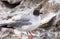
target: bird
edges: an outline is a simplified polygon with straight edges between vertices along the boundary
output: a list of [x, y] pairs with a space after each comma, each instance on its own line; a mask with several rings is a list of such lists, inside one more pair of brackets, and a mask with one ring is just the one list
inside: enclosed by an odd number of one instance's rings
[[[39, 22], [37, 21], [40, 21], [41, 17], [40, 16], [40, 12], [36, 10], [35, 9], [33, 13], [32, 10], [30, 12], [32, 13], [25, 14], [19, 19], [18, 20], [17, 17], [18, 15], [14, 17], [11, 18], [14, 22], [10, 21], [6, 21], [6, 24], [5, 21], [2, 23], [0, 25], [2, 25], [2, 27], [8, 28], [10, 28], [14, 27], [12, 28], [17, 29], [21, 31], [26, 31], [28, 35], [29, 33], [31, 34], [27, 36], [31, 39], [32, 39], [33, 35], [32, 36], [31, 31], [35, 29], [36, 28], [35, 25], [36, 27]], [[9, 26], [10, 26], [11, 27], [9, 27]], [[16, 19], [15, 19], [15, 18], [16, 18]], [[13, 19], [14, 19], [14, 20], [13, 20]]]

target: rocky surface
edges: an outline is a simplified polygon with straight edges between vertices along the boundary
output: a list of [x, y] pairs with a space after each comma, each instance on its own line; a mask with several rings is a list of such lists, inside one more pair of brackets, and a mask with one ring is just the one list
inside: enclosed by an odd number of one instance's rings
[[[42, 12], [43, 14], [41, 14], [41, 17], [44, 18], [45, 16], [47, 16], [47, 13], [56, 13], [56, 16], [52, 18], [51, 20], [49, 20], [50, 21], [42, 25], [36, 29], [36, 30], [32, 31], [33, 36], [34, 35], [34, 39], [60, 39], [60, 0], [47, 0], [46, 3], [43, 3], [44, 2], [44, 0], [18, 0], [18, 1], [17, 0], [3, 0], [2, 1], [0, 0], [0, 24], [4, 24], [4, 21], [5, 23], [9, 23], [12, 22], [13, 18], [14, 18], [14, 20], [17, 20], [18, 18], [15, 19], [14, 16], [21, 14], [22, 11], [24, 13], [25, 12], [26, 13], [26, 12], [29, 12], [29, 9], [39, 9], [41, 13]], [[2, 28], [0, 27], [0, 39], [28, 39], [28, 36], [26, 32], [23, 31], [20, 31], [15, 29], [12, 29], [12, 28], [3, 28], [3, 27]], [[8, 1], [9, 3], [8, 5], [6, 1]], [[11, 6], [13, 4], [14, 6]], [[20, 4], [19, 3], [20, 2]], [[42, 4], [40, 5], [40, 4]], [[41, 7], [41, 6], [43, 6]], [[8, 12], [6, 13], [6, 12]], [[9, 20], [7, 21], [7, 20]], [[3, 1], [3, 2], [2, 2]], [[12, 3], [11, 2], [12, 2]], [[42, 3], [43, 3], [43, 4]], [[28, 10], [28, 11], [27, 11]], [[11, 19], [12, 18], [12, 19]]]

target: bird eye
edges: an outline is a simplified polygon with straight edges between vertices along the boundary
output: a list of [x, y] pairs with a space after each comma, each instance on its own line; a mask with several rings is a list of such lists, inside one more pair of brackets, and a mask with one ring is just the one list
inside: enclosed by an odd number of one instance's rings
[[38, 11], [40, 10], [34, 10], [33, 15], [38, 16], [41, 14], [43, 14]]

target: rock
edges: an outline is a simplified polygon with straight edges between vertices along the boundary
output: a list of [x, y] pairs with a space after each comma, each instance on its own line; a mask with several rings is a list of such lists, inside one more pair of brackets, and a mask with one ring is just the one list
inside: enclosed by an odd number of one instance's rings
[[[11, 24], [15, 23], [16, 19], [18, 22], [19, 20], [17, 20], [22, 18], [21, 16], [25, 17], [25, 14], [28, 14], [30, 12], [31, 13], [36, 9], [43, 14], [40, 14], [42, 22], [38, 28], [33, 31], [32, 32], [33, 36], [34, 34], [34, 38], [32, 39], [60, 39], [60, 0], [46, 0], [48, 1], [42, 0], [0, 0], [0, 29], [1, 27], [0, 32], [0, 39], [28, 39], [28, 36], [26, 32], [24, 31], [20, 31], [15, 29], [9, 28], [2, 28], [4, 27], [1, 28], [2, 25], [7, 24], [6, 26], [10, 27], [10, 23]], [[29, 18], [31, 18], [30, 16]], [[51, 13], [52, 13], [52, 14], [51, 15]], [[44, 19], [44, 20], [43, 21], [43, 19]], [[40, 20], [40, 22], [41, 22], [41, 21]]]

